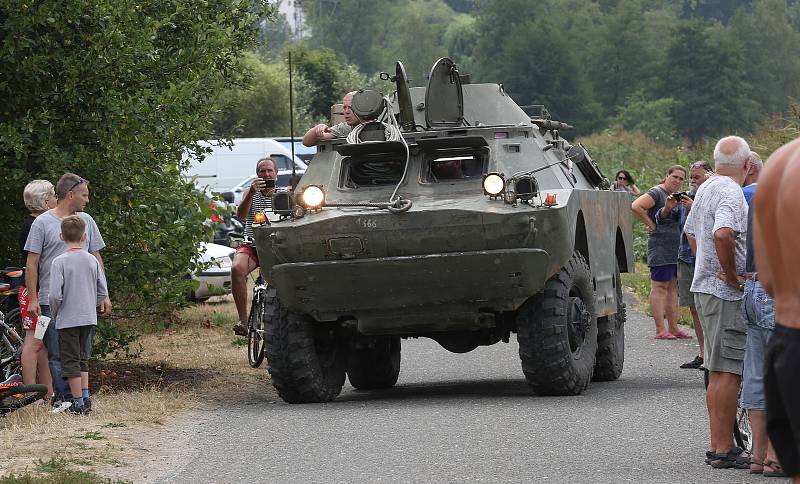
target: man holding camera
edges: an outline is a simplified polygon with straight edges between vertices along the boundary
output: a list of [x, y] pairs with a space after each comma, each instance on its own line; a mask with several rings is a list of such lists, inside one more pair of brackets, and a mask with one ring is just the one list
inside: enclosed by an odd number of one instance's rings
[[244, 241], [236, 250], [232, 265], [231, 278], [232, 292], [239, 319], [238, 323], [234, 327], [234, 334], [241, 336], [247, 336], [247, 276], [259, 266], [258, 256], [253, 242], [253, 231], [252, 226], [256, 213], [270, 211], [272, 207], [271, 195], [275, 190], [277, 175], [277, 166], [273, 159], [268, 157], [258, 160], [256, 167], [257, 177], [245, 193], [242, 200], [237, 209], [237, 215], [240, 220], [244, 220]]

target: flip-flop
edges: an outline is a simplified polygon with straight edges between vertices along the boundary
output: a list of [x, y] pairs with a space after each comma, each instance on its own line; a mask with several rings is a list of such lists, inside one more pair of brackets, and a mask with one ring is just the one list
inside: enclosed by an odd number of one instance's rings
[[[764, 469], [762, 475], [766, 477], [788, 477], [782, 466], [778, 462], [768, 459], [763, 462]], [[766, 468], [770, 468], [774, 470], [771, 471], [767, 471]]]
[[693, 339], [693, 337], [688, 333], [682, 330], [680, 330], [676, 333], [671, 333], [675, 338], [680, 339]]
[[665, 330], [655, 336], [655, 339], [660, 340], [673, 340], [677, 339], [677, 337]]

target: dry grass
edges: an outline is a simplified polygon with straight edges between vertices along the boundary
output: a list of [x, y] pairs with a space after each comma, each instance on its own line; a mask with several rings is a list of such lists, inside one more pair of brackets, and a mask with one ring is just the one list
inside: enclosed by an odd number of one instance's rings
[[221, 396], [230, 398], [232, 392], [249, 393], [271, 391], [265, 369], [252, 369], [248, 366], [244, 338], [234, 338], [231, 327], [237, 318], [232, 300], [229, 296], [218, 301], [190, 307], [180, 313], [180, 322], [167, 330], [142, 336], [144, 351], [139, 359], [132, 362], [104, 362], [92, 370], [91, 378], [103, 384], [93, 396], [93, 412], [89, 417], [50, 413], [47, 405], [32, 405], [0, 419], [0, 475], [41, 470], [42, 463], [53, 459], [68, 463], [70, 469], [89, 471], [111, 465], [123, 465], [132, 450], [131, 445], [141, 433], [167, 424], [177, 413]]

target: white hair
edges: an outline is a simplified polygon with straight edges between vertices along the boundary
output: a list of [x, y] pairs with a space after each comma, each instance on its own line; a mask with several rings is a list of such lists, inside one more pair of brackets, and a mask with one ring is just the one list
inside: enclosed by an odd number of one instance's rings
[[753, 173], [759, 173], [763, 168], [763, 162], [759, 154], [751, 150], [749, 159], [754, 169]]
[[46, 180], [33, 180], [25, 186], [23, 193], [23, 199], [26, 206], [30, 211], [40, 211], [48, 209], [46, 203], [48, 198], [55, 195], [54, 187], [52, 183]]
[[[729, 136], [719, 140], [716, 145], [714, 151], [715, 170], [722, 168], [738, 168], [743, 166], [750, 157], [751, 152], [748, 144], [743, 138], [736, 136]], [[732, 145], [735, 141], [737, 148], [731, 153]]]

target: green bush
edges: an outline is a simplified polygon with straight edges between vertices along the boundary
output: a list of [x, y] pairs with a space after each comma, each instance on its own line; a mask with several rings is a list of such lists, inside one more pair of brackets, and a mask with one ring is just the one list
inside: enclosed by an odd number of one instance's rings
[[[4, 179], [4, 190], [0, 191], [0, 224], [8, 229], [0, 233], [0, 264], [19, 264], [18, 230], [27, 212], [20, 197], [25, 184], [36, 177], [55, 181], [65, 172], [75, 172], [90, 181], [91, 201], [87, 210], [96, 219], [108, 247], [102, 251], [116, 319], [166, 314], [183, 301], [188, 285], [187, 272], [194, 270], [198, 243], [209, 238], [211, 230], [202, 223], [211, 213], [206, 201], [182, 176], [184, 150], [201, 151], [192, 142], [210, 137], [218, 96], [228, 88], [247, 84], [238, 69], [240, 56], [254, 43], [259, 19], [272, 15], [267, 0], [211, 0], [197, 3], [178, 0], [45, 0], [34, 2], [0, 1], [0, 100], [0, 171]], [[132, 337], [115, 330], [109, 348], [130, 343]]]

